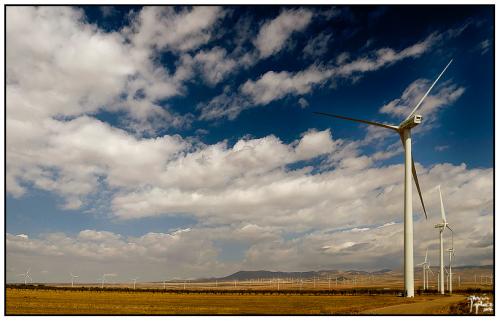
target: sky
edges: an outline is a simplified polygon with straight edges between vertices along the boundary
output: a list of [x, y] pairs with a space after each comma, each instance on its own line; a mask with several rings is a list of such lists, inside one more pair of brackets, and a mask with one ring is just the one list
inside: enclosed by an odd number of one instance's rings
[[[420, 263], [428, 248], [431, 265], [438, 264], [438, 232], [433, 226], [440, 221], [439, 197], [436, 187], [440, 183], [448, 221], [454, 230], [455, 265], [493, 264], [493, 6], [227, 6], [142, 7], [126, 6], [50, 7], [10, 6], [6, 8], [6, 261], [8, 283], [21, 281], [18, 275], [30, 268], [35, 282], [70, 282], [69, 272], [80, 276], [79, 282], [95, 282], [103, 273], [114, 274], [112, 281], [124, 282], [138, 276], [144, 281], [180, 278], [220, 277], [242, 270], [304, 271], [326, 269], [403, 269], [403, 152], [398, 136], [389, 130], [316, 115], [315, 110], [398, 125], [404, 120], [451, 58], [453, 62], [418, 110], [424, 121], [412, 131], [414, 157], [428, 215], [426, 221], [414, 186], [414, 263]], [[450, 247], [450, 233], [445, 234], [445, 247]]]

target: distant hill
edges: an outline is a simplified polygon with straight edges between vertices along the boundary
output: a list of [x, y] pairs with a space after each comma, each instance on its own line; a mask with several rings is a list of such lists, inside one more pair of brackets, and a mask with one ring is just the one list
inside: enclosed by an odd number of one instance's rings
[[372, 272], [372, 274], [376, 275], [380, 275], [389, 273], [394, 272], [390, 269], [383, 269], [376, 271]]
[[[359, 275], [369, 275], [370, 272], [355, 270], [342, 271], [336, 270], [307, 271], [301, 272], [288, 272], [276, 271], [259, 270], [255, 271], [240, 271], [224, 277], [219, 278], [203, 279], [204, 280], [210, 280], [229, 281], [236, 280], [241, 281], [245, 280], [266, 279], [281, 278], [279, 279], [295, 278], [310, 279], [314, 277], [319, 278], [336, 277], [340, 279], [350, 279], [354, 276]], [[388, 273], [393, 270], [388, 269], [384, 269], [373, 273], [379, 274]]]
[[[240, 271], [224, 277], [218, 278], [207, 278], [199, 279], [199, 281], [217, 280], [222, 281], [230, 281], [235, 280], [242, 281], [247, 280], [266, 279], [281, 278], [279, 279], [295, 278], [310, 279], [314, 277], [319, 278], [337, 277], [339, 279], [350, 279], [355, 276], [364, 275], [364, 276], [371, 275], [392, 275], [395, 273], [402, 273], [387, 268], [371, 272], [360, 270], [354, 270], [354, 269], [342, 271], [343, 270], [327, 270], [313, 271], [293, 272], [271, 271], [266, 270], [246, 271]], [[483, 271], [488, 270], [493, 270], [493, 265], [485, 265], [483, 266], [461, 266], [453, 267], [454, 271], [479, 270]], [[415, 267], [415, 272], [422, 268], [420, 267]], [[432, 266], [431, 269], [438, 269], [438, 266]]]
[[235, 273], [219, 279], [220, 280], [242, 280], [259, 279], [282, 278], [311, 278], [315, 276], [319, 276], [319, 272], [314, 271], [298, 272], [288, 272], [272, 271], [261, 270], [257, 271], [239, 271]]

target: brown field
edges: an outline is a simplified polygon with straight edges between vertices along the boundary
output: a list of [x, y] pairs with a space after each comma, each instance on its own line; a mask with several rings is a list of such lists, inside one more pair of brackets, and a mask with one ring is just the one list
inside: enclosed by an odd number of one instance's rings
[[128, 291], [79, 291], [28, 289], [17, 289], [7, 288], [6, 297], [6, 314], [10, 315], [19, 314], [238, 314], [374, 314], [378, 313], [387, 314], [400, 314], [404, 313], [417, 314], [448, 314], [452, 306], [465, 301], [465, 296], [443, 296], [432, 295], [418, 296], [412, 299], [393, 296], [336, 296], [332, 295], [238, 294], [163, 293], [159, 292], [153, 293]]

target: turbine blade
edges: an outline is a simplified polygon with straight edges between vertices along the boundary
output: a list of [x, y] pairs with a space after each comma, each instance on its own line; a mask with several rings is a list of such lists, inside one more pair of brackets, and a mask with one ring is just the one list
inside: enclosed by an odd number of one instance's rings
[[331, 117], [358, 122], [376, 126], [394, 130], [398, 131], [398, 126], [391, 125], [364, 120], [347, 117], [343, 116], [337, 115], [321, 112], [312, 112], [319, 115], [321, 115]]
[[427, 248], [426, 250], [425, 258], [424, 262], [427, 262], [428, 250]]
[[412, 156], [411, 164], [412, 162], [412, 173], [414, 180], [421, 202], [425, 216], [426, 220], [427, 219], [427, 215], [424, 202], [419, 183], [414, 161]]
[[413, 116], [413, 115], [420, 106], [424, 100], [430, 92], [437, 82], [441, 77], [447, 69], [452, 62], [453, 60], [452, 58], [450, 61], [436, 79], [424, 95], [412, 111], [404, 121], [408, 120], [409, 118]]
[[441, 210], [441, 214], [443, 222], [444, 223], [446, 223], [445, 209], [444, 208], [442, 197], [440, 186], [439, 184], [438, 187], [440, 199]]

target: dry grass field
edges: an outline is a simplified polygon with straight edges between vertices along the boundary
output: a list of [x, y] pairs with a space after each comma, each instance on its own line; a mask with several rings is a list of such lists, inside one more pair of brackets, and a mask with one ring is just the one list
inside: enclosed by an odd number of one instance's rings
[[[24, 314], [180, 314], [267, 314], [369, 314], [376, 313], [389, 314], [394, 313], [399, 314], [403, 311], [414, 311], [409, 313], [446, 314], [454, 303], [464, 300], [465, 296], [443, 297], [434, 295], [418, 296], [411, 299], [393, 296], [353, 296], [262, 294], [183, 294], [158, 292], [154, 293], [128, 291], [82, 291], [18, 289], [7, 288], [6, 299], [6, 311], [7, 315]], [[395, 306], [393, 311], [380, 309]], [[419, 312], [419, 307], [430, 307]]]

